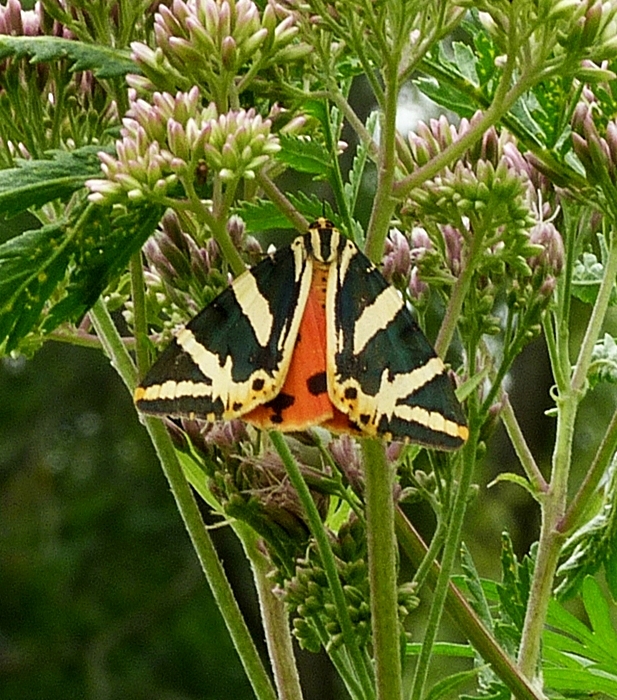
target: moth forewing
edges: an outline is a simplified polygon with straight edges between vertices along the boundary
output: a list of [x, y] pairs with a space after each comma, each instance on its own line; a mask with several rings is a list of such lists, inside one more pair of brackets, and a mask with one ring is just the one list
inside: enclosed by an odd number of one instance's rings
[[311, 283], [312, 263], [300, 236], [291, 245], [279, 250], [239, 276], [209, 305], [176, 334], [174, 341], [163, 352], [135, 392], [134, 399], [140, 411], [162, 415], [198, 417], [208, 420], [238, 418], [254, 408], [275, 398], [285, 382]]

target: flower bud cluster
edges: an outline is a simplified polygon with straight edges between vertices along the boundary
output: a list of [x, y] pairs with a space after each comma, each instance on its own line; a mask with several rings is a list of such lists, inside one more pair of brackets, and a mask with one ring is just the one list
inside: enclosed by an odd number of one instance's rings
[[[188, 318], [196, 313], [205, 301], [202, 290], [212, 286], [213, 280], [211, 275], [215, 259], [206, 248], [198, 245], [193, 237], [181, 229], [180, 221], [172, 210], [168, 210], [161, 221], [161, 227], [144, 245], [144, 252], [148, 266], [147, 273], [149, 277], [148, 294], [161, 292], [163, 300], [167, 295], [170, 302], [186, 313]], [[160, 284], [153, 284], [157, 275]]]
[[561, 235], [551, 220], [535, 224], [530, 233], [530, 243], [539, 247], [538, 254], [527, 259], [532, 272], [542, 274], [547, 272], [552, 275], [558, 276], [561, 272], [563, 268], [565, 256], [564, 244]]
[[[162, 218], [159, 230], [147, 240], [143, 248], [147, 264], [145, 272], [147, 293], [147, 308], [154, 324], [163, 321], [164, 336], [160, 341], [167, 342], [172, 331], [177, 325], [185, 323], [218, 294], [228, 282], [227, 276], [221, 271], [222, 260], [215, 240], [211, 237], [200, 243], [196, 242], [207, 237], [183, 231], [179, 218], [173, 210], [168, 210]], [[238, 216], [232, 216], [226, 227], [236, 247], [248, 256], [257, 259], [261, 251], [258, 241], [251, 236], [246, 236], [244, 223]], [[130, 310], [125, 316], [127, 323], [132, 324], [132, 314]]]
[[574, 3], [563, 0], [558, 4], [566, 8], [569, 4], [570, 24], [568, 30], [559, 34], [559, 43], [569, 55], [579, 55], [586, 58], [589, 52], [592, 60], [599, 61], [614, 58], [617, 53], [617, 5], [614, 1], [586, 0], [586, 2]]
[[6, 4], [0, 7], [0, 34], [14, 36], [38, 36], [41, 32], [41, 26], [42, 10], [40, 2], [37, 2], [34, 10], [22, 10], [21, 4], [19, 0], [7, 0]]
[[[152, 84], [169, 88], [169, 75], [177, 86], [186, 89], [186, 81], [201, 85], [212, 98], [225, 94], [229, 81], [234, 80], [251, 65], [266, 68], [271, 65], [279, 66], [305, 56], [311, 50], [308, 45], [295, 42], [298, 31], [293, 16], [272, 0], [267, 3], [262, 13], [252, 0], [173, 0], [170, 7], [161, 4], [155, 18], [154, 30], [157, 48], [153, 50], [138, 42], [132, 45], [134, 58]], [[240, 89], [246, 89], [251, 82], [244, 80]]]
[[[428, 218], [439, 226], [456, 228], [463, 237], [481, 225], [483, 216], [490, 217], [490, 228], [499, 233], [499, 239], [508, 238], [509, 246], [512, 236], [524, 235], [534, 222], [530, 205], [531, 188], [528, 174], [530, 167], [518, 152], [512, 139], [505, 131], [499, 136], [493, 126], [451, 167], [444, 168], [436, 177], [411, 193], [407, 211], [423, 222]], [[417, 131], [409, 134], [409, 146], [414, 161], [419, 168], [467, 134], [481, 117], [477, 114], [470, 120], [462, 119], [458, 126], [451, 125], [445, 116], [418, 125]], [[460, 244], [444, 230], [445, 241], [452, 259], [449, 266], [452, 271], [459, 266]], [[489, 244], [493, 245], [498, 241], [493, 237]]]
[[[453, 167], [446, 168], [436, 177], [411, 192], [408, 211], [417, 214], [416, 218], [424, 222], [428, 216], [438, 224], [451, 224], [461, 229], [460, 223], [464, 217], [480, 222], [484, 216], [490, 216], [492, 230], [499, 230], [504, 238], [524, 234], [533, 222], [529, 208], [527, 181], [511, 167], [503, 152], [503, 145], [510, 140], [506, 134], [499, 138], [493, 127], [487, 131], [480, 142], [469, 150]], [[411, 133], [409, 137], [410, 149], [415, 162], [420, 167], [466, 133], [474, 124], [478, 116], [470, 121], [462, 120], [458, 128], [450, 124], [443, 115], [439, 120], [432, 120], [429, 125], [420, 124], [416, 133]]]
[[256, 172], [281, 148], [277, 138], [270, 133], [270, 121], [262, 119], [253, 109], [233, 111], [219, 116], [214, 103], [202, 108], [198, 89], [194, 87], [187, 93], [177, 93], [175, 97], [167, 93], [155, 93], [151, 103], [135, 98], [127, 115], [123, 120], [122, 137], [116, 144], [117, 157], [101, 152], [99, 156], [106, 179], [89, 180], [87, 184], [91, 191], [90, 200], [113, 202], [127, 197], [132, 200], [152, 199], [158, 201], [181, 192], [180, 184], [203, 180], [204, 167], [217, 173], [225, 181], [254, 178]]
[[357, 494], [363, 492], [363, 478], [362, 461], [359, 444], [347, 434], [343, 433], [331, 441], [328, 446], [328, 450], [343, 473], [348, 483]]
[[[469, 320], [469, 331], [495, 335], [501, 328], [501, 321], [494, 313], [496, 294], [506, 298], [509, 307], [519, 313], [523, 310], [536, 325], [555, 288], [555, 279], [563, 267], [563, 242], [551, 218], [557, 210], [555, 192], [548, 180], [518, 149], [512, 137], [505, 132], [500, 135], [492, 128], [452, 166], [445, 168], [434, 178], [412, 192], [401, 214], [410, 216], [409, 222], [422, 221], [433, 247], [419, 243], [421, 254], [414, 254], [414, 244], [410, 248], [410, 257], [416, 261], [409, 272], [422, 282], [430, 280], [432, 288], [448, 290], [463, 270], [470, 250], [476, 247], [474, 262], [474, 320], [462, 315], [460, 326], [464, 334]], [[462, 121], [456, 128], [443, 117], [419, 126], [416, 133], [409, 136], [410, 151], [418, 166], [422, 166], [464, 135], [474, 126], [478, 117]], [[408, 284], [414, 299], [422, 289], [415, 281]], [[477, 237], [481, 237], [481, 245], [477, 247]]]
[[[336, 648], [343, 643], [336, 607], [321, 563], [315, 548], [311, 545], [306, 556], [297, 561], [295, 575], [283, 583], [283, 597], [293, 617], [293, 632], [302, 647], [314, 652], [319, 651], [321, 644], [318, 630], [325, 629], [329, 637], [328, 648]], [[360, 646], [366, 646], [371, 640], [369, 589], [365, 526], [353, 513], [336, 535], [331, 534], [331, 543], [344, 593], [348, 612]], [[399, 588], [399, 617], [401, 622], [418, 603], [412, 589], [407, 585]]]
[[586, 177], [591, 184], [606, 187], [614, 186], [617, 176], [617, 120], [608, 121], [604, 129], [604, 135], [601, 136], [594, 120], [593, 106], [583, 100], [577, 106], [572, 117], [572, 141], [574, 151], [585, 169]]
[[382, 268], [383, 274], [387, 281], [400, 288], [406, 287], [412, 300], [419, 302], [428, 290], [428, 285], [422, 281], [418, 265], [427, 254], [431, 255], [433, 251], [433, 244], [425, 229], [418, 227], [414, 227], [411, 233], [410, 240], [396, 228], [392, 229], [386, 239]]
[[[208, 459], [211, 463], [216, 454], [223, 454], [227, 458], [237, 462], [241, 450], [240, 443], [248, 440], [249, 436], [246, 424], [238, 419], [227, 421], [206, 422], [198, 419], [181, 419], [181, 429], [176, 426], [185, 439], [185, 443], [188, 438], [193, 449]], [[186, 450], [186, 444], [182, 448]]]
[[[526, 21], [529, 26], [536, 26], [537, 30], [529, 34], [529, 50], [533, 56], [535, 45], [546, 41], [545, 35], [546, 27], [553, 25], [555, 38], [570, 62], [574, 58], [582, 59], [589, 58], [598, 61], [614, 57], [617, 53], [617, 38], [616, 3], [612, 1], [590, 0], [542, 0], [528, 7], [534, 8], [534, 13], [526, 17]], [[508, 38], [511, 34], [510, 21], [510, 13], [503, 12], [493, 3], [484, 3], [482, 8], [488, 11], [479, 13], [480, 21], [496, 43], [500, 51], [507, 52]]]

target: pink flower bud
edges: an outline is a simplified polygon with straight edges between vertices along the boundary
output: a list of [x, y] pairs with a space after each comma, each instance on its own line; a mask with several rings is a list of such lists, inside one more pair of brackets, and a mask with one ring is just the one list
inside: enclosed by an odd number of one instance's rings
[[559, 275], [563, 267], [565, 255], [564, 247], [562, 237], [552, 222], [542, 222], [534, 226], [530, 234], [530, 243], [542, 246], [543, 250], [540, 254], [529, 259], [528, 262], [532, 270], [540, 269], [549, 270], [555, 275]]
[[425, 253], [433, 248], [433, 244], [425, 229], [420, 227], [414, 227], [411, 234], [411, 248], [410, 252], [411, 258], [411, 262], [414, 263], [421, 259]]
[[409, 243], [404, 235], [397, 229], [392, 229], [389, 236], [391, 242], [392, 250], [388, 257], [392, 259], [392, 274], [407, 279], [409, 275], [411, 260]]
[[461, 233], [453, 226], [448, 224], [441, 227], [442, 233], [446, 247], [446, 254], [448, 265], [453, 274], [458, 275], [461, 268], [461, 260], [463, 244], [463, 239]]
[[428, 285], [420, 279], [418, 268], [414, 265], [411, 269], [408, 287], [412, 299], [417, 300], [421, 299], [428, 291], [429, 289]]
[[245, 234], [245, 230], [246, 228], [243, 220], [238, 215], [232, 215], [227, 223], [227, 230], [235, 246], [238, 248], [240, 247]]
[[361, 484], [363, 478], [362, 473], [362, 462], [357, 443], [348, 434], [343, 434], [328, 444], [328, 448], [333, 457], [344, 473], [352, 486]]

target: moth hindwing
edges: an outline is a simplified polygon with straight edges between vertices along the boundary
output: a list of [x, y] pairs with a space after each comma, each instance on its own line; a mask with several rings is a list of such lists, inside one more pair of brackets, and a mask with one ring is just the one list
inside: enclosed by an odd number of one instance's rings
[[264, 429], [299, 430], [319, 424], [332, 429], [413, 441], [446, 450], [461, 447], [468, 434], [462, 409], [455, 396], [445, 367], [412, 317], [400, 294], [385, 279], [363, 253], [328, 221], [320, 218], [306, 233], [241, 275], [185, 327], [165, 350], [135, 392], [137, 408], [148, 413], [201, 417], [210, 420], [240, 417]]

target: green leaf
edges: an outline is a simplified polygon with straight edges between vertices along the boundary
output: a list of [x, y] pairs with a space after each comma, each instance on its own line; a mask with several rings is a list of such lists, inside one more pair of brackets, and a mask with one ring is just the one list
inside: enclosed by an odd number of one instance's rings
[[543, 635], [543, 675], [546, 686], [557, 690], [575, 692], [584, 691], [585, 695], [595, 693], [605, 693], [612, 697], [617, 697], [617, 633], [611, 623], [611, 612], [609, 604], [595, 580], [588, 576], [583, 583], [583, 598], [587, 615], [590, 620], [593, 631], [566, 610], [554, 599], [550, 600], [547, 622], [554, 629], [546, 629]]
[[111, 281], [124, 271], [133, 253], [140, 249], [159, 221], [163, 209], [151, 205], [122, 212], [93, 205], [85, 205], [74, 209], [71, 219], [21, 234], [0, 246], [0, 335], [2, 352], [18, 349], [25, 351], [36, 340], [24, 338], [32, 332], [39, 338], [66, 321], [76, 321], [89, 309]]
[[234, 209], [234, 213], [241, 217], [245, 224], [247, 233], [257, 233], [274, 229], [288, 229], [292, 226], [289, 220], [271, 200], [255, 200], [251, 202], [247, 201], [242, 202]]
[[[274, 203], [268, 200], [260, 200], [253, 202], [244, 201], [233, 211], [245, 221], [247, 233], [257, 233], [274, 229], [290, 229], [291, 225], [289, 220]], [[336, 219], [329, 203], [321, 200], [315, 195], [307, 195], [302, 192], [295, 194], [285, 193], [287, 197], [298, 211], [301, 211], [306, 218], [312, 221], [324, 215], [332, 220]]]
[[593, 350], [588, 374], [588, 378], [590, 383], [590, 388], [594, 388], [598, 383], [605, 382], [613, 384], [617, 382], [617, 344], [614, 338], [608, 334], [605, 334], [603, 339], [596, 342]]
[[[604, 262], [608, 256], [607, 244], [603, 235], [598, 234], [598, 242], [600, 247], [601, 257], [600, 261], [593, 252], [587, 251], [582, 254], [581, 258], [575, 261], [573, 270], [572, 287], [572, 295], [586, 303], [591, 304], [595, 303], [604, 274]], [[617, 289], [614, 284], [610, 296], [610, 306], [617, 305]]]
[[450, 46], [443, 44], [421, 62], [420, 67], [427, 75], [415, 78], [414, 82], [423, 93], [436, 103], [463, 117], [471, 118], [476, 111], [487, 107], [490, 102], [490, 96], [494, 89], [498, 72], [495, 59], [497, 55], [493, 42], [474, 13], [469, 13], [461, 25], [461, 29], [467, 32], [471, 43], [455, 42]]
[[31, 207], [39, 207], [51, 201], [58, 199], [65, 201], [77, 190], [84, 186], [85, 180], [101, 175], [100, 164], [97, 153], [103, 149], [99, 146], [87, 146], [71, 152], [61, 151], [52, 151], [50, 160], [18, 160], [15, 168], [0, 170], [0, 213], [10, 217]]
[[324, 146], [312, 140], [305, 138], [286, 136], [280, 136], [281, 151], [277, 155], [277, 160], [284, 163], [298, 172], [302, 172], [322, 176], [327, 175], [331, 168], [331, 159], [327, 151]]
[[208, 485], [209, 481], [208, 476], [201, 465], [200, 460], [192, 445], [193, 444], [189, 444], [189, 452], [185, 452], [181, 450], [176, 450], [176, 454], [188, 481], [195, 490], [214, 512], [223, 517], [224, 512], [222, 506], [212, 493]]
[[613, 459], [607, 471], [603, 486], [596, 495], [596, 500], [586, 522], [567, 539], [562, 551], [563, 562], [556, 573], [563, 578], [556, 592], [560, 600], [570, 597], [580, 588], [587, 577], [596, 573], [604, 563], [611, 595], [614, 595], [615, 583], [612, 573], [617, 542], [617, 462]]
[[488, 489], [498, 483], [505, 482], [513, 483], [519, 486], [528, 492], [536, 501], [540, 502], [540, 494], [526, 478], [518, 474], [507, 472], [499, 474], [494, 480], [487, 485]]
[[617, 698], [617, 676], [592, 668], [567, 669], [561, 668], [545, 668], [543, 672], [544, 682], [546, 686], [556, 690], [582, 693], [586, 698], [595, 693], [603, 693], [612, 698]]
[[17, 348], [19, 340], [27, 334], [39, 320], [47, 300], [64, 277], [69, 257], [67, 250], [72, 245], [72, 240], [66, 233], [62, 224], [54, 224], [32, 231], [28, 231], [8, 241], [0, 247], [0, 331], [1, 347], [7, 352]]
[[163, 207], [149, 203], [145, 205], [136, 205], [126, 210], [117, 211], [111, 207], [89, 206], [85, 216], [80, 222], [79, 234], [73, 254], [74, 268], [70, 268], [67, 282], [66, 296], [52, 308], [43, 328], [47, 332], [67, 320], [73, 320], [81, 318], [103, 292], [107, 286], [126, 270], [132, 255], [141, 249], [146, 240], [155, 230], [164, 211]]
[[[483, 594], [489, 603], [497, 603], [499, 599], [497, 591], [497, 583], [488, 579], [480, 579], [480, 582]], [[451, 578], [454, 584], [463, 591], [469, 592], [468, 580], [465, 576], [458, 574], [454, 574]]]
[[453, 42], [452, 47], [454, 54], [454, 61], [461, 75], [473, 85], [478, 87], [479, 83], [478, 75], [476, 69], [476, 57], [471, 47], [467, 44], [460, 42]]
[[558, 630], [566, 633], [583, 642], [591, 642], [593, 639], [592, 633], [587, 626], [570, 613], [561, 605], [554, 598], [549, 603], [547, 618], [547, 623]]
[[79, 41], [47, 36], [39, 36], [35, 37], [0, 35], [0, 60], [10, 57], [31, 57], [32, 63], [48, 62], [66, 59], [72, 62], [72, 71], [83, 71], [90, 70], [96, 78], [105, 79], [121, 77], [129, 73], [141, 73], [140, 69], [130, 57], [129, 51], [93, 44], [87, 44]]
[[515, 553], [511, 539], [507, 532], [502, 532], [502, 551], [501, 555], [502, 573], [502, 583], [497, 585], [502, 610], [513, 623], [519, 633], [522, 629], [529, 595], [530, 575], [530, 560], [527, 556], [520, 565]]
[[448, 695], [471, 680], [475, 679], [481, 669], [479, 667], [469, 670], [460, 672], [450, 675], [436, 683], [425, 697], [425, 700], [438, 700]]
[[469, 98], [469, 94], [451, 85], [438, 81], [431, 77], [420, 76], [412, 81], [423, 94], [437, 104], [463, 117], [471, 118], [477, 109], [477, 105]]
[[598, 584], [593, 577], [587, 576], [584, 581], [582, 590], [585, 609], [594, 633], [598, 636], [600, 643], [608, 648], [614, 650], [617, 654], [617, 635], [611, 623], [611, 614], [609, 605]]
[[461, 543], [461, 565], [465, 578], [466, 585], [471, 595], [471, 605], [489, 631], [493, 629], [493, 621], [487, 599], [486, 599], [480, 578], [470, 553], [465, 543]]
[[582, 643], [575, 640], [569, 636], [549, 630], [545, 630], [543, 634], [543, 660], [566, 667], [579, 667], [581, 663], [574, 658], [574, 655], [585, 659], [588, 654], [586, 646]]

